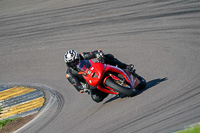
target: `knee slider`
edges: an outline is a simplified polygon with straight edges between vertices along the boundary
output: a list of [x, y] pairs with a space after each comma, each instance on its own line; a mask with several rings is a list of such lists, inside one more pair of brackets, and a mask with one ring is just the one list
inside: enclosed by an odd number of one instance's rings
[[69, 68], [66, 72], [66, 78], [68, 78], [72, 77], [72, 74], [70, 69]]

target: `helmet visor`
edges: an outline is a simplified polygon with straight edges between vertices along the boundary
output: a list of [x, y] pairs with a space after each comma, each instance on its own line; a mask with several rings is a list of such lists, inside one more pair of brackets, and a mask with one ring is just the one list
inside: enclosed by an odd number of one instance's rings
[[78, 65], [79, 61], [79, 59], [76, 59], [76, 60], [68, 62], [67, 61], [67, 65], [70, 67], [73, 67], [77, 65]]

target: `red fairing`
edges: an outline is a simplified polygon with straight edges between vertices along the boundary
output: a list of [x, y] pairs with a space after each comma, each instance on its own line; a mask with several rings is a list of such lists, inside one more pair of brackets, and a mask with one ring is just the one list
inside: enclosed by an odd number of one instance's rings
[[[105, 65], [101, 63], [94, 63], [91, 59], [90, 61], [91, 65], [90, 69], [89, 69], [85, 72], [88, 73], [88, 72], [90, 73], [86, 75], [88, 76], [83, 76], [88, 83], [92, 86], [97, 86], [99, 82], [99, 80], [100, 82], [104, 71], [104, 69], [106, 65]], [[95, 76], [96, 74], [96, 78]]]
[[[105, 87], [101, 85], [97, 86], [98, 89], [106, 93], [110, 93], [110, 94], [119, 94], [113, 90], [112, 88], [109, 87], [107, 87], [108, 89], [105, 89]], [[109, 89], [109, 90], [108, 90]]]
[[130, 74], [125, 73], [122, 69], [109, 65], [107, 65], [107, 68], [106, 66], [105, 71], [108, 71], [118, 73], [122, 75], [123, 75], [123, 76], [127, 82], [131, 85], [132, 88], [134, 88], [134, 86], [133, 82], [129, 82], [133, 80], [132, 79], [130, 75]]
[[[95, 63], [91, 60], [83, 60], [79, 65], [80, 70], [81, 68], [81, 72], [79, 72], [79, 74], [83, 75], [84, 79], [86, 80], [89, 85], [96, 87], [101, 91], [107, 93], [113, 94], [117, 94], [119, 93], [113, 90], [113, 89], [109, 87], [104, 84], [107, 78], [111, 77], [112, 78], [115, 80], [120, 80], [119, 78], [114, 75], [110, 74], [106, 76], [108, 77], [104, 77], [107, 72], [109, 73], [112, 72], [121, 74], [130, 85], [133, 89], [134, 88], [133, 81], [133, 79], [131, 75], [127, 72], [122, 70], [122, 69], [106, 64], [99, 63]], [[103, 78], [105, 79], [102, 79]]]

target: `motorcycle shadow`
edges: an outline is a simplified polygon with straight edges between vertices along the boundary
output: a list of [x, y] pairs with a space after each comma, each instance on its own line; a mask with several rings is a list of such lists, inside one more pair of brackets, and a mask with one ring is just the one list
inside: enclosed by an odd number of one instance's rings
[[[166, 81], [167, 80], [169, 79], [166, 77], [164, 78], [160, 78], [152, 80], [147, 82], [146, 87], [142, 90], [138, 91], [138, 94], [136, 96], [151, 88], [161, 83], [162, 82]], [[122, 99], [128, 97], [124, 95], [119, 95], [121, 96], [116, 96], [109, 99], [102, 104], [104, 104], [108, 103], [120, 98]]]

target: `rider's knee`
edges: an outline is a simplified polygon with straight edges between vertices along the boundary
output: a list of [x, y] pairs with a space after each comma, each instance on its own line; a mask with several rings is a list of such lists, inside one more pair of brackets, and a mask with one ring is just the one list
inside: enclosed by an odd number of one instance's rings
[[91, 97], [93, 100], [94, 101], [98, 103], [98, 102], [102, 102], [108, 95], [108, 93], [106, 93], [102, 92], [97, 89], [91, 89]]
[[72, 77], [72, 73], [70, 69], [67, 69], [66, 74], [66, 78]]
[[103, 101], [104, 98], [102, 98], [96, 95], [91, 95], [92, 100], [98, 103]]

